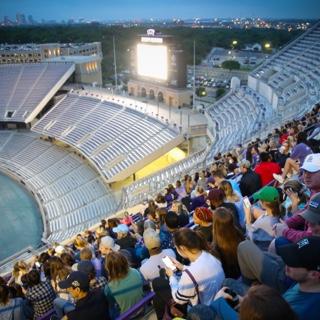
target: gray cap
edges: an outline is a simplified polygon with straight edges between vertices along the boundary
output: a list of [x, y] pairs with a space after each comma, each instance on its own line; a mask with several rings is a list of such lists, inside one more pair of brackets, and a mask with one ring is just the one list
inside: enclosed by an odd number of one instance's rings
[[251, 164], [248, 160], [244, 159], [240, 162], [240, 163], [239, 167], [243, 167], [249, 169], [251, 168]]

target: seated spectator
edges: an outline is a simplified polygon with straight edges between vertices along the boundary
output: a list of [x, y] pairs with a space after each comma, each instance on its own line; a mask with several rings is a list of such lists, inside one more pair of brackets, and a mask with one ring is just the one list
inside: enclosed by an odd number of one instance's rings
[[112, 229], [113, 232], [117, 234], [117, 238], [116, 243], [119, 245], [121, 249], [125, 249], [130, 250], [134, 249], [136, 243], [136, 239], [135, 238], [131, 236], [128, 226], [124, 224], [119, 224], [117, 227]]
[[173, 201], [177, 199], [178, 197], [178, 195], [174, 188], [172, 184], [169, 184], [167, 188], [166, 189], [165, 188], [166, 192], [164, 196], [165, 200], [167, 204], [167, 207], [170, 208]]
[[[227, 301], [233, 300], [233, 297], [224, 291], [228, 288], [224, 287], [219, 291], [210, 307], [215, 313], [213, 320], [217, 316], [222, 320], [248, 320], [257, 319], [266, 320], [270, 319], [275, 320], [297, 320], [297, 318], [290, 306], [280, 294], [276, 290], [264, 285], [255, 285], [250, 288], [245, 296], [243, 297], [238, 296], [240, 304], [233, 309]], [[234, 310], [239, 310], [239, 314]]]
[[[212, 175], [214, 179], [216, 187], [219, 188], [221, 182], [225, 180], [225, 175], [223, 171], [224, 170], [219, 169], [212, 174]], [[232, 189], [236, 192], [241, 196], [241, 191], [238, 184], [235, 180], [229, 179], [231, 180], [227, 180], [231, 183], [232, 187]]]
[[226, 202], [225, 195], [224, 191], [220, 189], [213, 189], [211, 190], [210, 190], [208, 195], [208, 199], [210, 203], [210, 207], [213, 211], [217, 208], [222, 207], [226, 208], [230, 210], [233, 216], [235, 225], [241, 229], [241, 225], [240, 224], [238, 211], [236, 207], [233, 203]]
[[178, 303], [183, 305], [191, 302], [193, 306], [200, 303], [201, 304], [209, 305], [220, 288], [224, 279], [224, 272], [218, 259], [217, 259], [208, 252], [209, 248], [204, 238], [194, 231], [186, 228], [183, 228], [175, 232], [174, 237], [174, 242], [180, 255], [191, 261], [190, 266], [184, 266], [176, 260], [171, 258], [172, 261], [178, 270], [183, 271], [181, 278], [178, 278], [171, 269], [166, 268], [166, 272], [169, 278], [170, 288], [173, 299]]
[[131, 216], [126, 210], [124, 213], [124, 216], [122, 220], [121, 221], [122, 224], [127, 224], [125, 225], [129, 226], [131, 225], [133, 221]]
[[282, 169], [285, 165], [286, 161], [290, 156], [291, 150], [290, 145], [288, 141], [285, 141], [282, 145], [277, 152], [274, 153], [274, 158], [276, 163], [277, 162], [280, 166]]
[[180, 201], [174, 200], [172, 203], [171, 211], [174, 212], [178, 215], [179, 219], [179, 226], [182, 227], [186, 226], [189, 222], [189, 216], [187, 210], [185, 210], [183, 205]]
[[92, 256], [92, 252], [89, 248], [85, 248], [80, 251], [80, 260], [83, 261], [91, 261], [94, 266], [97, 277], [100, 277], [102, 273], [101, 262], [101, 256], [100, 258], [94, 257]]
[[285, 200], [282, 204], [286, 211], [286, 217], [289, 218], [293, 215], [297, 214], [303, 210], [305, 208], [308, 201], [308, 195], [307, 195], [304, 187], [299, 181], [295, 180], [289, 180], [284, 184], [283, 189], [283, 190], [285, 194]]
[[91, 261], [80, 261], [77, 265], [77, 271], [80, 271], [86, 274], [88, 274], [87, 275], [89, 279], [89, 283], [90, 289], [103, 289], [107, 283], [107, 279], [103, 276], [96, 276], [96, 274], [94, 266]]
[[165, 256], [176, 258], [175, 252], [171, 249], [167, 249], [161, 250], [160, 236], [155, 230], [149, 229], [144, 232], [143, 237], [144, 243], [150, 254], [150, 258], [145, 260], [140, 268], [140, 271], [143, 277], [146, 281], [150, 282], [159, 276], [159, 269], [165, 267], [165, 266], [162, 260]]
[[273, 162], [268, 152], [262, 152], [260, 155], [260, 161], [255, 168], [255, 173], [256, 173], [260, 176], [261, 184], [262, 187], [265, 186], [273, 180], [273, 174], [277, 174], [281, 173], [281, 169], [279, 165], [277, 163]]
[[155, 204], [156, 204], [158, 208], [166, 208], [168, 207], [168, 203], [166, 201], [165, 197], [160, 193], [159, 193], [156, 198], [155, 200]]
[[63, 320], [85, 320], [89, 319], [104, 320], [109, 320], [110, 318], [108, 313], [109, 305], [107, 300], [102, 290], [89, 290], [89, 280], [87, 275], [79, 271], [74, 271], [69, 275], [67, 279], [59, 282], [59, 288], [66, 289], [76, 302], [75, 305], [75, 309], [67, 313]]
[[208, 208], [204, 207], [197, 207], [194, 212], [193, 216], [193, 220], [196, 225], [199, 225], [194, 229], [198, 232], [201, 233], [204, 238], [207, 242], [212, 242], [212, 223], [213, 215], [212, 211]]
[[160, 234], [161, 248], [164, 249], [170, 249], [168, 248], [174, 249], [173, 238], [173, 234], [179, 227], [179, 218], [177, 214], [175, 212], [169, 211], [165, 217], [165, 226], [160, 230]]
[[[305, 220], [301, 214], [297, 214], [289, 218], [283, 223], [275, 225], [275, 235], [278, 237], [282, 236], [286, 238], [291, 242], [296, 242], [305, 237], [309, 236], [313, 234], [313, 232], [317, 232], [317, 225], [311, 225]], [[303, 179], [306, 186], [309, 189], [312, 196], [320, 191], [320, 154], [312, 154], [307, 157], [301, 169], [303, 170]]]
[[184, 198], [187, 197], [187, 192], [186, 194], [185, 186], [181, 184], [181, 181], [179, 180], [176, 181], [176, 186], [175, 190], [178, 195], [177, 199], [175, 200], [180, 201]]
[[239, 215], [239, 220], [241, 227], [245, 227], [245, 215], [243, 205], [243, 198], [237, 193], [233, 190], [230, 181], [226, 180], [225, 180], [220, 183], [220, 184], [219, 188], [223, 190], [225, 192], [226, 198], [226, 202], [234, 203], [237, 209], [237, 211]]
[[285, 163], [284, 169], [281, 175], [274, 174], [273, 176], [276, 180], [282, 184], [283, 184], [288, 174], [291, 174], [299, 172], [300, 166], [301, 165], [303, 164], [305, 159], [308, 155], [313, 153], [311, 148], [307, 145], [307, 134], [304, 132], [299, 132], [297, 136], [297, 143], [295, 147], [293, 149], [291, 153], [289, 159], [288, 157]]
[[67, 300], [69, 300], [69, 295], [66, 290], [61, 290], [58, 285], [59, 282], [67, 278], [67, 277], [71, 272], [71, 268], [64, 265], [61, 259], [61, 258], [55, 256], [50, 258], [49, 262], [50, 266], [50, 274], [51, 284], [57, 296], [58, 297]]
[[26, 275], [26, 282], [23, 287], [25, 288], [24, 291], [26, 299], [30, 302], [32, 307], [34, 311], [34, 320], [42, 316], [46, 313], [53, 308], [53, 302], [56, 296], [56, 295], [49, 281], [41, 282], [40, 279], [40, 273], [36, 270], [32, 270]]
[[230, 211], [225, 208], [217, 208], [213, 214], [213, 242], [212, 240], [213, 247], [213, 251], [216, 257], [221, 261], [224, 272], [227, 278], [232, 278], [236, 279], [240, 277], [241, 274], [237, 256], [237, 250], [239, 243], [243, 241], [244, 239], [243, 233], [234, 225], [233, 217]]
[[23, 299], [19, 297], [15, 298], [11, 297], [10, 294], [10, 289], [7, 285], [3, 284], [0, 284], [0, 319], [7, 320], [12, 320], [16, 319], [21, 320], [25, 320], [27, 319], [24, 308], [24, 303]]
[[197, 186], [194, 193], [194, 198], [191, 194], [191, 211], [195, 210], [198, 207], [204, 207], [206, 204], [206, 199], [207, 195], [203, 187]]
[[12, 275], [8, 282], [8, 285], [10, 285], [14, 283], [21, 285], [22, 285], [21, 278], [24, 275], [28, 273], [29, 269], [30, 268], [28, 264], [23, 261], [19, 261], [15, 263], [13, 268]]
[[242, 160], [240, 164], [240, 170], [242, 174], [242, 176], [240, 180], [239, 185], [241, 192], [242, 196], [245, 196], [250, 197], [250, 196], [261, 188], [261, 184], [260, 177], [258, 174], [251, 170], [251, 165], [249, 161], [247, 160]]
[[[320, 268], [320, 237], [306, 237], [295, 243], [281, 246], [278, 253], [281, 257], [265, 253], [260, 250], [250, 241], [244, 241], [239, 245], [238, 250], [239, 264], [243, 277], [252, 281], [258, 281], [279, 290], [280, 292], [284, 292], [283, 296], [297, 315], [299, 319], [314, 320], [318, 319], [320, 312], [320, 276], [319, 272]], [[297, 284], [291, 287], [287, 277], [295, 281]]]
[[284, 213], [283, 207], [280, 204], [279, 198], [279, 194], [276, 188], [268, 186], [266, 186], [254, 194], [253, 197], [255, 201], [259, 200], [262, 208], [262, 210], [252, 206], [248, 208], [245, 205], [246, 222], [247, 236], [253, 241], [263, 250], [267, 250], [270, 244], [274, 237], [273, 226], [278, 222], [279, 222]]
[[250, 163], [252, 168], [255, 168], [260, 159], [259, 152], [257, 146], [251, 146], [247, 148], [246, 157], [246, 161], [247, 159]]
[[[127, 259], [132, 266], [134, 263], [132, 253], [133, 255], [133, 250], [129, 251], [126, 249], [121, 249], [119, 245], [117, 243], [116, 244], [114, 239], [108, 236], [106, 236], [101, 239], [99, 249], [103, 258], [101, 263], [103, 264], [102, 269], [102, 271], [106, 270], [104, 268], [105, 260], [107, 256], [110, 252], [116, 252], [120, 251]], [[105, 274], [103, 271], [102, 273], [103, 277]]]
[[109, 278], [109, 283], [105, 287], [104, 292], [107, 297], [111, 295], [115, 299], [118, 304], [120, 308], [120, 312], [122, 313], [128, 310], [132, 306], [138, 302], [143, 296], [143, 281], [140, 273], [136, 269], [130, 268], [127, 259], [119, 252], [110, 252], [107, 257], [106, 266], [105, 266], [108, 272]]

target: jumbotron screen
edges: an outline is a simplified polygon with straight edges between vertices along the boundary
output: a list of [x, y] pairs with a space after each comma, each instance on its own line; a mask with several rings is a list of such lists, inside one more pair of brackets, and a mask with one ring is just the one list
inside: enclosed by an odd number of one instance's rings
[[168, 76], [168, 53], [167, 46], [162, 45], [143, 44], [141, 43], [137, 45], [137, 72], [139, 76], [149, 77], [161, 80], [167, 80]]

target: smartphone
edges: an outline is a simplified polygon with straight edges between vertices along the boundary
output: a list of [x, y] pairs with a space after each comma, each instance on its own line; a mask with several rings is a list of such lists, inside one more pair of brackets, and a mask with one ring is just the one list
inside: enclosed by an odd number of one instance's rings
[[244, 204], [246, 208], [250, 208], [251, 206], [251, 204], [249, 199], [246, 195], [243, 199]]
[[171, 259], [167, 256], [166, 255], [163, 259], [162, 257], [162, 260], [166, 267], [167, 267], [173, 271], [176, 271], [177, 268], [176, 267], [173, 263]]

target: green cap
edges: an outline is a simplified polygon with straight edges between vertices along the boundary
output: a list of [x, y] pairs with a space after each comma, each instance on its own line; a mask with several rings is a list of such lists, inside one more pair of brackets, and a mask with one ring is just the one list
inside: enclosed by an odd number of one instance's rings
[[260, 200], [268, 202], [272, 202], [278, 199], [279, 197], [279, 193], [277, 189], [273, 187], [269, 186], [265, 186], [253, 195], [254, 202], [255, 201]]

